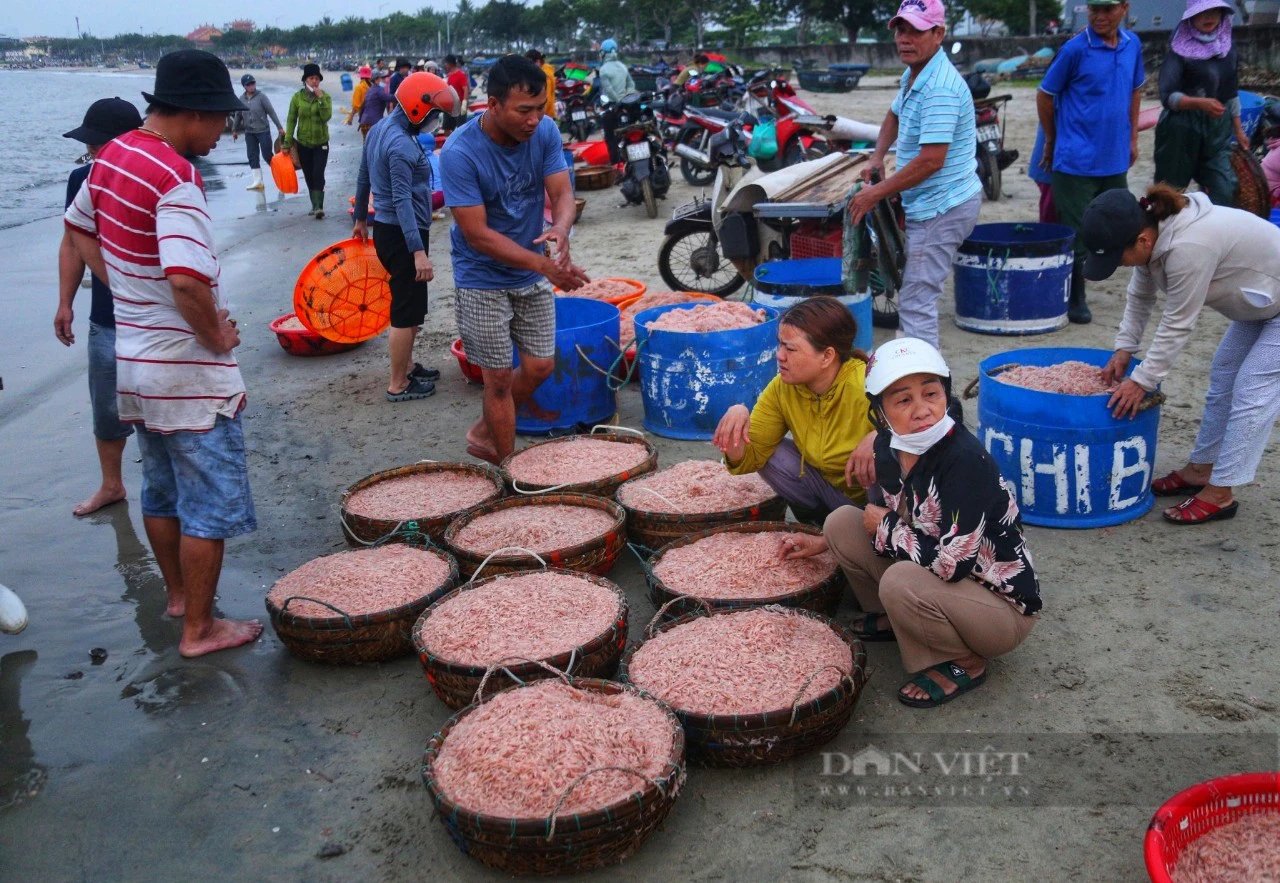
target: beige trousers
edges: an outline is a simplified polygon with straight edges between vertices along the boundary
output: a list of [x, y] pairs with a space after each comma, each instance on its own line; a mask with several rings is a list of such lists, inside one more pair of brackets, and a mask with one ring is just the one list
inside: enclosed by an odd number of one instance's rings
[[1037, 617], [1021, 614], [1008, 602], [970, 578], [947, 583], [922, 566], [909, 561], [897, 561], [877, 555], [863, 524], [863, 509], [849, 505], [835, 510], [825, 521], [824, 534], [863, 611], [887, 614], [896, 636], [905, 670], [914, 672], [973, 653], [989, 659], [1006, 654], [1016, 648], [1032, 630]]

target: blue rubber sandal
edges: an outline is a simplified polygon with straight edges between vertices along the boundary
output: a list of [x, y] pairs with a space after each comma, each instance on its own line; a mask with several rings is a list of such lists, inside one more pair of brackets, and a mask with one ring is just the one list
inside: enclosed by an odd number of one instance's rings
[[[970, 677], [966, 670], [950, 662], [944, 662], [918, 673], [901, 687], [897, 693], [899, 701], [910, 707], [923, 708], [934, 708], [951, 701], [961, 695], [974, 689], [986, 681], [987, 670], [976, 677]], [[943, 687], [927, 676], [928, 671], [936, 672], [954, 683], [958, 689], [950, 693], [946, 693]], [[904, 695], [901, 689], [913, 684], [928, 693], [928, 699], [918, 699]]]

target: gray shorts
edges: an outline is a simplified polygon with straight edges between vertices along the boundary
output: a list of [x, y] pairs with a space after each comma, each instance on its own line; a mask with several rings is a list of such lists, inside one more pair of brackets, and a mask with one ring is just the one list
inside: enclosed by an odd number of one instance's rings
[[130, 425], [121, 423], [118, 412], [116, 354], [115, 346], [116, 336], [115, 328], [90, 322], [88, 344], [88, 381], [95, 437], [102, 441], [122, 440], [133, 434], [134, 430]]
[[459, 332], [468, 361], [480, 367], [495, 370], [513, 367], [513, 342], [520, 353], [533, 358], [552, 358], [555, 354], [555, 297], [551, 286], [544, 281], [523, 288], [490, 290], [461, 288], [456, 290], [455, 313]]

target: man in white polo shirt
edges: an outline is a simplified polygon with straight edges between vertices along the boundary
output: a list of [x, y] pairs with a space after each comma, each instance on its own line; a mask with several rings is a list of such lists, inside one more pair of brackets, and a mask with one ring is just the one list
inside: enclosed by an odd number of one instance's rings
[[946, 32], [944, 7], [941, 0], [904, 0], [890, 24], [900, 58], [907, 66], [897, 95], [881, 127], [877, 145], [862, 176], [870, 183], [873, 173], [882, 174], [884, 157], [896, 140], [897, 170], [889, 179], [862, 187], [847, 206], [856, 223], [879, 202], [900, 192], [907, 222], [906, 237], [907, 262], [899, 298], [900, 336], [923, 339], [938, 349], [937, 301], [950, 271], [954, 254], [976, 224], [981, 203], [981, 184], [976, 171], [976, 135], [973, 100], [967, 85], [941, 48]]

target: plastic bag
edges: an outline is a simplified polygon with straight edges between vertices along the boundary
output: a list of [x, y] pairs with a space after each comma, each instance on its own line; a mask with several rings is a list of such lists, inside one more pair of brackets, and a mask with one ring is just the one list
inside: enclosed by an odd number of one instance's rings
[[761, 160], [768, 160], [774, 158], [778, 152], [778, 145], [776, 135], [776, 123], [770, 119], [759, 123], [753, 128], [751, 140], [747, 151], [751, 157]]

